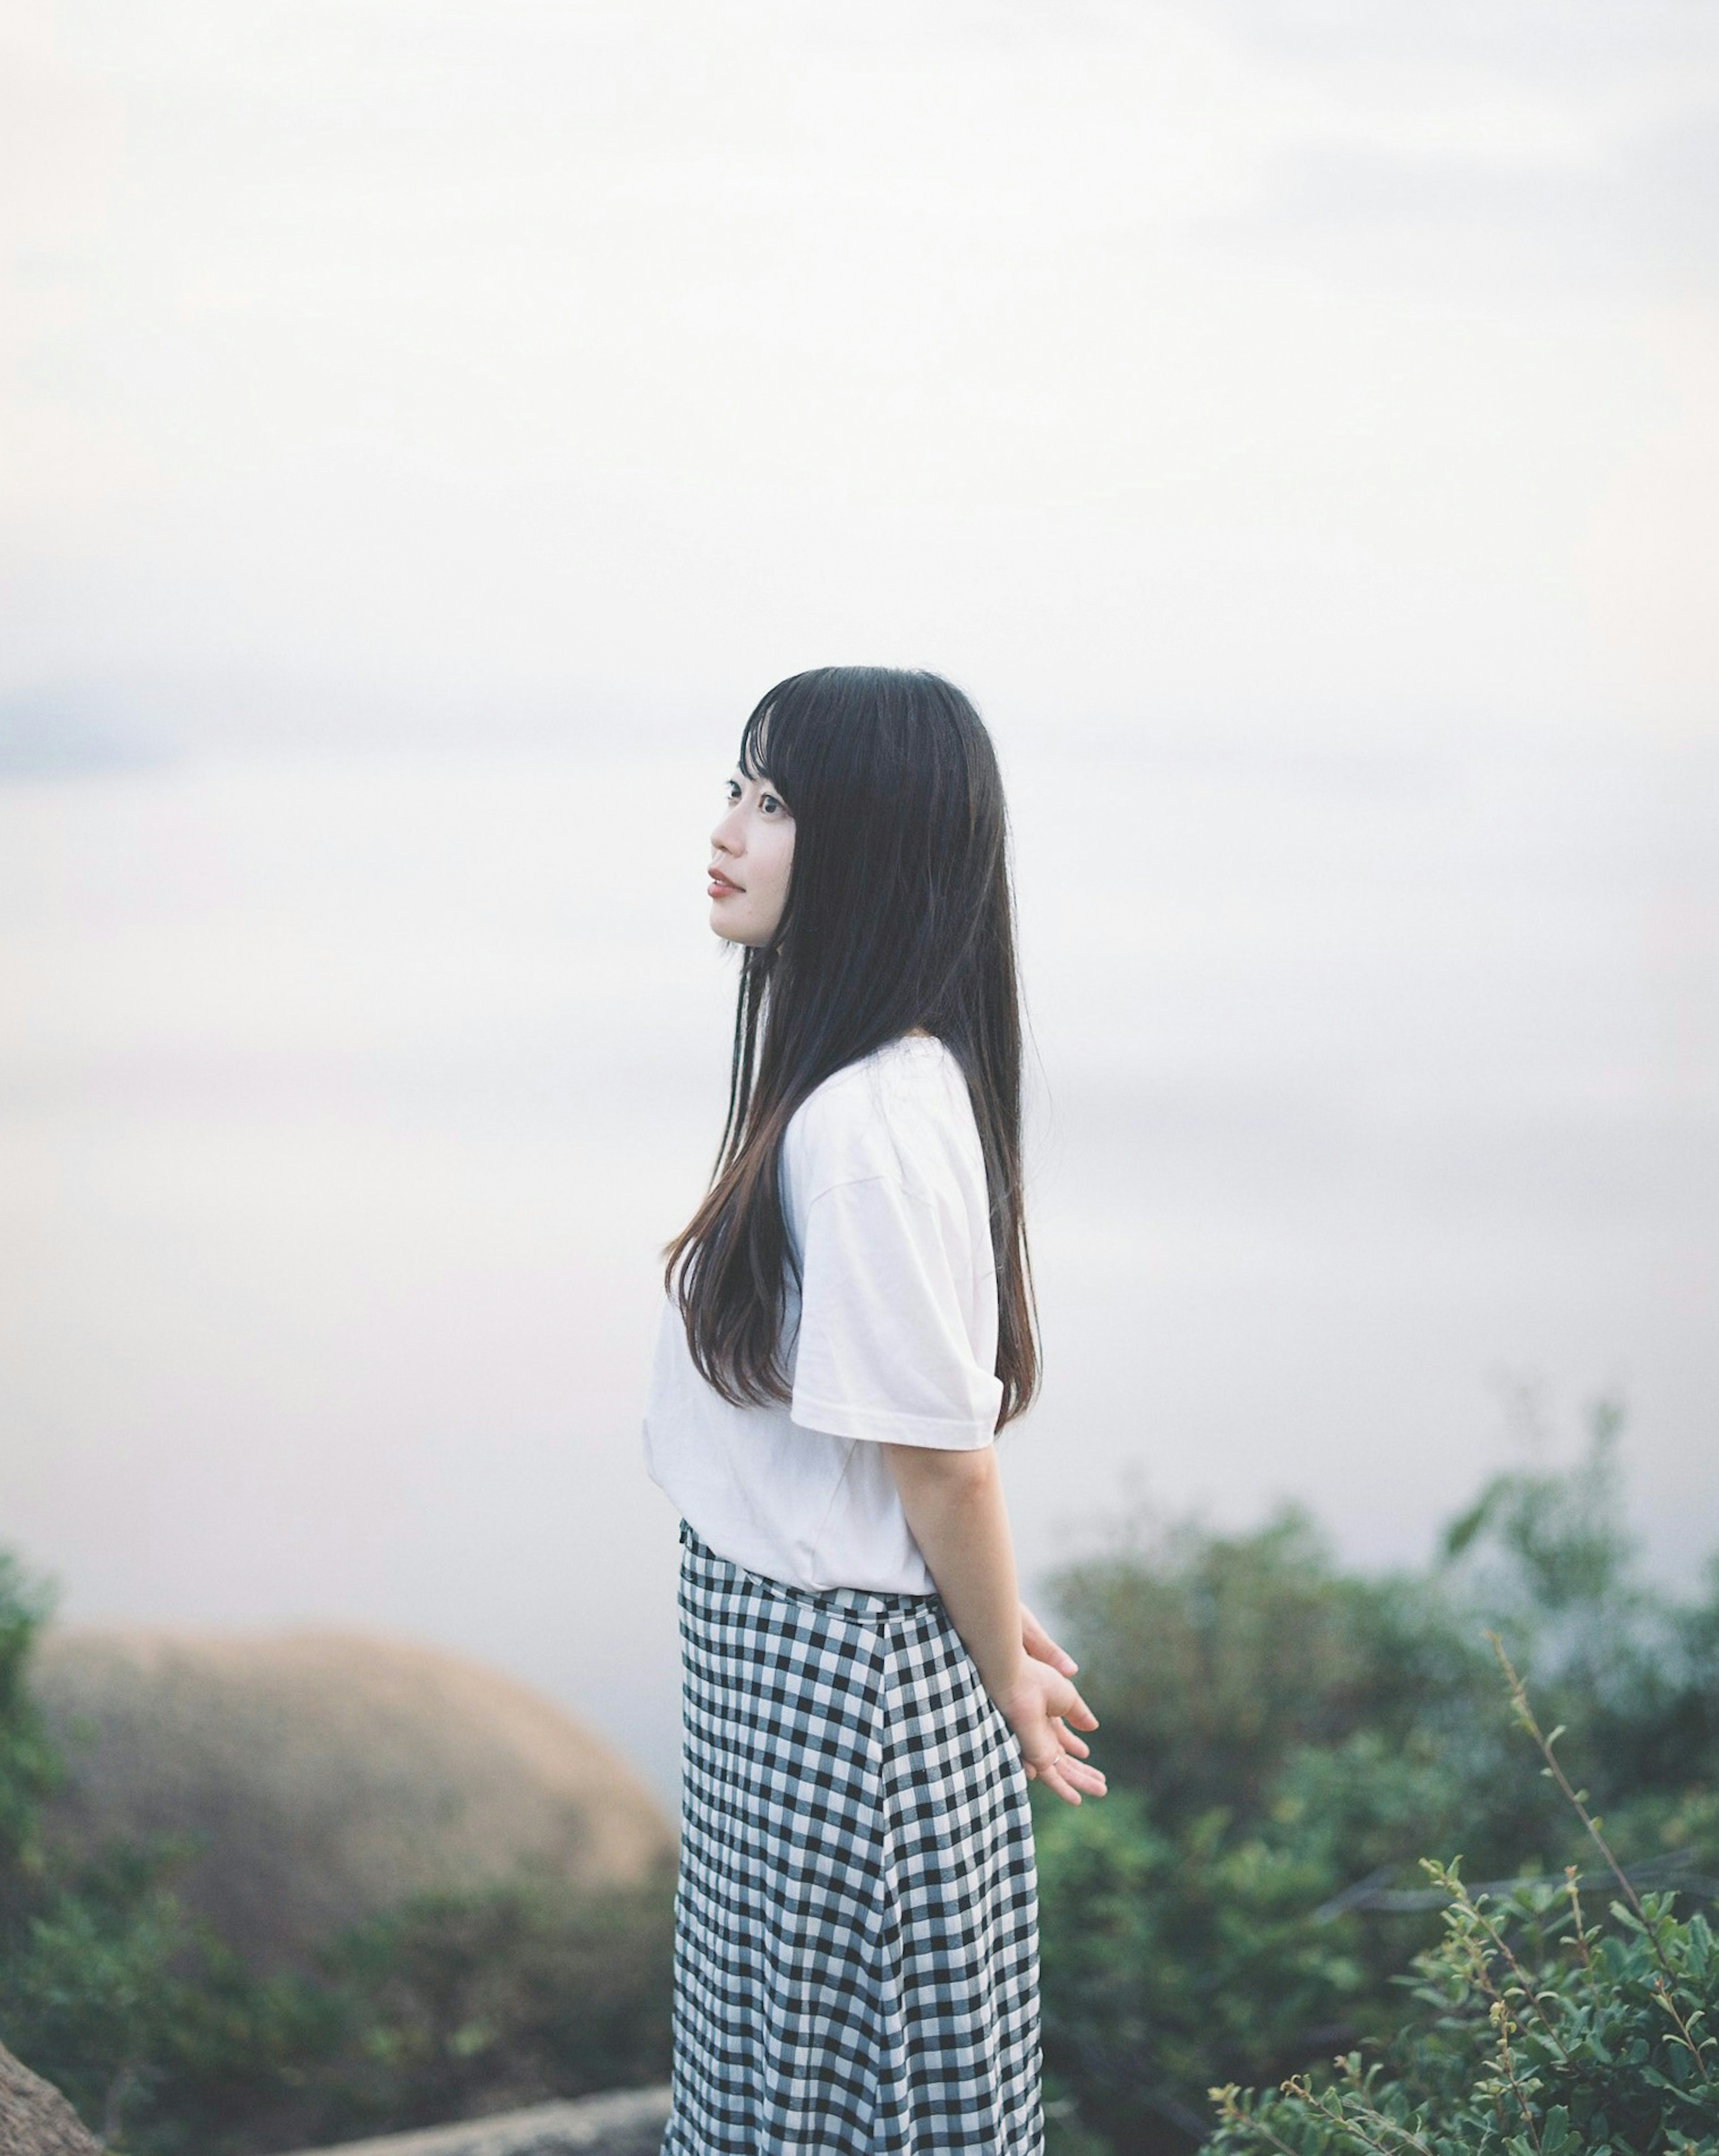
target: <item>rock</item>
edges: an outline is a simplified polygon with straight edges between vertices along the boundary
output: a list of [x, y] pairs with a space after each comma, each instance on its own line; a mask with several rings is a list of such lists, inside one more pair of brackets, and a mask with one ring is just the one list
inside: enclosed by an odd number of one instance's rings
[[633, 1883], [672, 1851], [672, 1830], [646, 1786], [613, 1751], [559, 1707], [504, 1675], [435, 1648], [362, 1635], [309, 1631], [254, 1637], [154, 1630], [49, 1629], [35, 1655], [34, 1688], [69, 1769], [68, 1785], [49, 1808], [48, 1830], [59, 1842], [88, 1850], [112, 1837], [193, 1836], [199, 1848], [180, 1882], [184, 1897], [254, 1969], [267, 1972], [299, 1964], [335, 1931], [421, 1890], [476, 1885], [532, 1859], [585, 1886]]
[[100, 2146], [85, 2128], [70, 2105], [57, 2089], [25, 2067], [0, 2045], [0, 2156], [100, 2156]]
[[[336, 2150], [295, 2152], [295, 2156], [657, 2156], [670, 2109], [670, 2092], [665, 2088], [620, 2092], [548, 2104], [485, 2119], [343, 2145]], [[0, 2144], [0, 2156], [11, 2155]]]

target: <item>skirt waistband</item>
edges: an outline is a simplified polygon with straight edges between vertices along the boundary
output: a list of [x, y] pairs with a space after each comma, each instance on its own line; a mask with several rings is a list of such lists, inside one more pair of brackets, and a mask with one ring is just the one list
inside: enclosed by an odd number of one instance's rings
[[814, 1590], [748, 1569], [711, 1548], [683, 1517], [680, 1523], [680, 1541], [693, 1557], [705, 1563], [726, 1568], [739, 1577], [754, 1580], [772, 1593], [817, 1609], [838, 1609], [865, 1617], [921, 1613], [940, 1604], [941, 1598], [935, 1593], [923, 1594], [870, 1589], [841, 1586]]

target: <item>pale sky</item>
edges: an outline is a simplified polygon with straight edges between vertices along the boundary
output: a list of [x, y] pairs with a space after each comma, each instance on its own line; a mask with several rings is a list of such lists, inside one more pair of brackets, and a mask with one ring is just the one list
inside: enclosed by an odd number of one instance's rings
[[1706, 581], [1719, 545], [1719, 12], [1688, 0], [1441, 0], [1439, 6], [978, 0], [6, 0], [0, 141], [8, 183], [0, 693], [180, 739], [266, 732], [571, 729], [731, 708], [795, 665], [858, 655], [941, 664], [1023, 724], [1360, 735], [1506, 727], [1681, 738], [1711, 724], [1719, 640]]

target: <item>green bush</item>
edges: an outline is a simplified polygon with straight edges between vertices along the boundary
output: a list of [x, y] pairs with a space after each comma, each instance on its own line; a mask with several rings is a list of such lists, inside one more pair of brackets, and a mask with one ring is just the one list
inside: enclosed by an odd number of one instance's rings
[[658, 2080], [668, 2071], [673, 1880], [666, 1871], [636, 1888], [587, 1893], [529, 1871], [476, 1892], [420, 1897], [333, 1940], [312, 1972], [257, 1978], [183, 1905], [175, 1883], [189, 1851], [168, 1842], [110, 1849], [95, 1862], [56, 1867], [40, 1835], [41, 1810], [59, 1774], [27, 1687], [28, 1651], [49, 1598], [0, 1554], [0, 2035], [17, 2055], [62, 2088], [87, 2123], [124, 2156], [244, 2156]]
[[85, 2119], [131, 2156], [233, 2156], [386, 2132], [664, 2078], [668, 2066], [672, 1875], [661, 1874], [643, 1888], [581, 1893], [556, 1877], [522, 1875], [476, 1892], [423, 1896], [336, 1938], [313, 1974], [258, 1979], [186, 1912], [155, 1857], [122, 1851], [100, 1876], [87, 1871], [45, 1905], [7, 1962], [0, 1984], [0, 2033], [16, 2052], [63, 2089]]
[[592, 1893], [528, 1870], [480, 1892], [421, 1896], [337, 1941], [326, 1959], [327, 1974], [348, 2007], [341, 2044], [320, 2073], [328, 2122], [346, 2132], [389, 2130], [667, 2078], [669, 2066], [674, 1871], [666, 1866], [642, 1887]]
[[41, 1806], [58, 1783], [58, 1768], [27, 1686], [28, 1655], [37, 1631], [50, 1611], [50, 1599], [40, 1585], [30, 1580], [11, 1554], [0, 1550], [0, 1951], [9, 1930], [15, 1928], [43, 1868], [39, 1826]]
[[1413, 1994], [1419, 2012], [1369, 2066], [1352, 2051], [1327, 2076], [1291, 2076], [1274, 2095], [1244, 2094], [1232, 2085], [1212, 2090], [1221, 2122], [1213, 2156], [1719, 2156], [1719, 1949], [1703, 1914], [1676, 1918], [1670, 1894], [1638, 1894], [1586, 1808], [1585, 1794], [1571, 1789], [1553, 1748], [1560, 1732], [1542, 1736], [1506, 1661], [1517, 1717], [1542, 1750], [1547, 1773], [1601, 1859], [1600, 1887], [1610, 1890], [1611, 1930], [1586, 1920], [1578, 1867], [1568, 1866], [1562, 1884], [1534, 1881], [1500, 1896], [1469, 1891], [1455, 1866], [1426, 1865], [1435, 1887], [1450, 1896], [1440, 1943], [1414, 1958]]
[[1214, 2058], [1234, 2062], [1236, 2074], [1263, 2076], [1299, 2052], [1307, 2030], [1344, 2028], [1368, 1974], [1338, 1932], [1307, 1924], [1307, 1911], [1321, 1893], [1325, 1874], [1256, 1837], [1232, 1838], [1223, 1811], [1206, 1813], [1176, 1837], [1157, 1831], [1138, 1793], [1121, 1789], [1099, 1804], [1040, 1815], [1038, 1831], [1046, 2056], [1058, 2073], [1054, 2094], [1074, 2097], [1069, 2115], [1128, 2144], [1142, 2123], [1197, 2143], [1209, 2127], [1200, 2102]]
[[169, 1850], [116, 1849], [102, 1861], [48, 1885], [33, 1912], [0, 1958], [0, 2035], [18, 2056], [61, 2088], [91, 2128], [127, 2156], [221, 2156], [295, 2143], [300, 2123], [319, 2122], [325, 2110], [318, 2071], [338, 2050], [350, 2010], [329, 1988], [296, 1979], [257, 1980], [186, 1910], [172, 1887], [175, 1856]]
[[1581, 1835], [1552, 1785], [1521, 1774], [1484, 1628], [1502, 1627], [1585, 1759], [1625, 1864], [1659, 1886], [1719, 1851], [1719, 1570], [1705, 1599], [1682, 1605], [1642, 1589], [1618, 1522], [1614, 1414], [1600, 1409], [1588, 1458], [1573, 1474], [1501, 1476], [1458, 1518], [1427, 1571], [1363, 1577], [1344, 1571], [1311, 1522], [1289, 1512], [1253, 1535], [1221, 1536], [1185, 1526], [1129, 1539], [1064, 1573], [1054, 1596], [1101, 1728], [1096, 1741], [1113, 1794], [1078, 1811], [1037, 1798], [1046, 2054], [1060, 2146], [1153, 2156], [1193, 2148], [1213, 2127], [1206, 2092], [1214, 2084], [1275, 2082], [1337, 2051], [1387, 2037], [1400, 2016], [1398, 1979], [1437, 1936], [1439, 1902], [1416, 1864], [1422, 1850], [1463, 1848], [1473, 1878], [1501, 1881], [1582, 1861]]
[[[1697, 1996], [1711, 1964], [1701, 1917], [1675, 1921], [1663, 1890], [1719, 1868], [1719, 1568], [1704, 1597], [1681, 1602], [1642, 1588], [1619, 1529], [1612, 1414], [1601, 1412], [1589, 1457], [1573, 1474], [1497, 1476], [1453, 1524], [1430, 1568], [1365, 1577], [1343, 1568], [1310, 1521], [1287, 1512], [1254, 1534], [1222, 1536], [1189, 1527], [1131, 1537], [1065, 1573], [1054, 1598], [1096, 1711], [1112, 1795], [1076, 1810], [1036, 1798], [1050, 2143], [1054, 2156], [1177, 2156], [1213, 2134], [1274, 2133], [1296, 2156], [1345, 2149], [1331, 2105], [1444, 2106], [1451, 2119], [1418, 2155], [1487, 2145], [1460, 2107], [1501, 2070], [1482, 2043], [1496, 2001], [1451, 1987], [1464, 1907], [1418, 1867], [1419, 1851], [1462, 1849], [1479, 1916], [1507, 1928], [1521, 1966], [1572, 2015], [1596, 2012], [1585, 1952], [1610, 1989], [1608, 2018], [1655, 1999], [1645, 1955], [1663, 1953]], [[74, 1873], [54, 1866], [38, 1829], [57, 1769], [28, 1696], [28, 1652], [46, 1599], [0, 1557], [0, 2034], [129, 2156], [244, 2156], [661, 2077], [668, 2067], [671, 1881], [596, 1898], [525, 1875], [476, 1895], [422, 1897], [332, 1943], [320, 1966], [294, 1979], [256, 1979], [189, 1916], [175, 1888], [183, 1851], [125, 1849]], [[1594, 1853], [1554, 1784], [1524, 1774], [1483, 1626], [1501, 1631], [1581, 1758], [1640, 1912], [1583, 1947], [1547, 1882]], [[1557, 2107], [1592, 2141], [1600, 2112], [1618, 2148], [1678, 2148], [1643, 2138], [1623, 2082], [1593, 2097], [1511, 2032], [1511, 2061], [1539, 2075], [1535, 2133], [1513, 2127], [1528, 2156], [1555, 2156]], [[1667, 2026], [1593, 2023], [1622, 2074], [1681, 2082]], [[1355, 2082], [1305, 2078], [1336, 2053], [1373, 2060]], [[1301, 2092], [1244, 2100], [1233, 2092], [1300, 2077]], [[1404, 2034], [1404, 1981], [1424, 1994]], [[1222, 2129], [1208, 2097], [1229, 2089]]]

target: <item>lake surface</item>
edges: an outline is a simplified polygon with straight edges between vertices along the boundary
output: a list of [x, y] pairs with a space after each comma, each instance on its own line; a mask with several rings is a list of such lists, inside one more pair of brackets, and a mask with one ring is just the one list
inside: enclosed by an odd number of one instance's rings
[[[659, 1289], [655, 1255], [698, 1198], [723, 1119], [733, 973], [706, 926], [701, 872], [721, 798], [721, 755], [479, 750], [210, 758], [0, 785], [0, 1541], [59, 1578], [69, 1619], [360, 1625], [436, 1639], [505, 1666], [567, 1702], [672, 1789], [676, 1741], [674, 1517], [642, 1471], [637, 1424]], [[1043, 1401], [1004, 1444], [1024, 1564], [1034, 1578], [1142, 1504], [1247, 1523], [1285, 1496], [1307, 1502], [1357, 1561], [1413, 1560], [1483, 1473], [1523, 1457], [1569, 1458], [1594, 1397], [1622, 1396], [1631, 1512], [1660, 1569], [1686, 1578], [1719, 1534], [1719, 762], [1687, 752], [1454, 748], [1446, 755], [1167, 753], [1126, 746], [1008, 758], [1034, 1060], [1029, 1174], [1046, 1362]]]

